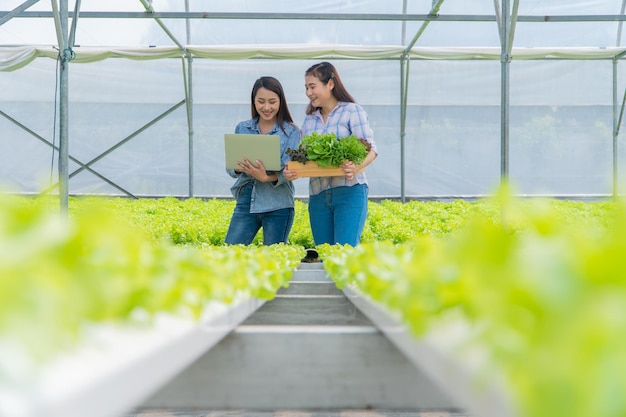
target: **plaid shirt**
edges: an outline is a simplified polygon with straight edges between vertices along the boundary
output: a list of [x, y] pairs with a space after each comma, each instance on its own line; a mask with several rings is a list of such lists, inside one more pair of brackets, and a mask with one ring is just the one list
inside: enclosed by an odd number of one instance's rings
[[[335, 133], [338, 138], [348, 137], [352, 134], [359, 138], [365, 139], [371, 144], [371, 148], [374, 152], [378, 153], [376, 145], [373, 138], [373, 132], [369, 125], [368, 116], [364, 109], [359, 104], [348, 102], [338, 102], [337, 106], [329, 113], [327, 122], [325, 123], [319, 109], [305, 117], [302, 127], [302, 132], [303, 136], [309, 135], [313, 132], [322, 133]], [[309, 194], [314, 195], [331, 188], [342, 186], [350, 186], [358, 184], [368, 184], [367, 179], [364, 172], [359, 172], [352, 180], [348, 180], [345, 176], [329, 177], [311, 177], [309, 184]]]

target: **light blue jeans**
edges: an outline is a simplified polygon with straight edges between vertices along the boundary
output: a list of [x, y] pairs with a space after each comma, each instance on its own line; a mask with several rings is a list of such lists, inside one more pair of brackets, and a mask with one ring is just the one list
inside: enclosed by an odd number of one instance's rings
[[229, 226], [225, 241], [226, 244], [241, 244], [248, 245], [252, 243], [258, 231], [263, 227], [263, 245], [269, 245], [279, 243], [288, 243], [288, 237], [294, 221], [294, 208], [287, 208], [261, 213], [250, 213], [250, 206], [252, 186], [247, 186], [242, 189], [237, 199], [236, 204]]
[[347, 244], [354, 246], [359, 244], [366, 219], [368, 210], [368, 186], [364, 184], [358, 184], [353, 186], [344, 186], [328, 189], [316, 195], [310, 196], [308, 207], [312, 233], [316, 245], [327, 243], [332, 244]]

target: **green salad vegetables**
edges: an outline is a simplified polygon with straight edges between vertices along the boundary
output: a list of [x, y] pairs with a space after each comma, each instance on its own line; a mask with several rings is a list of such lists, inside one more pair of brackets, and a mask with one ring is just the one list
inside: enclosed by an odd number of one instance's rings
[[334, 133], [330, 133], [320, 134], [316, 132], [312, 132], [311, 134], [303, 137], [297, 150], [289, 149], [286, 151], [293, 161], [301, 162], [314, 161], [321, 167], [338, 167], [347, 160], [354, 162], [356, 164], [361, 164], [369, 152], [371, 145], [364, 139], [360, 139], [353, 135], [338, 139]]

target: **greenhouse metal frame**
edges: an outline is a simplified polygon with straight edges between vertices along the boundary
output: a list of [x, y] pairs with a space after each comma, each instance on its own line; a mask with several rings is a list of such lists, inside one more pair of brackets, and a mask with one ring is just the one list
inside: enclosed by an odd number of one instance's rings
[[[622, 0], [619, 14], [587, 15], [519, 15], [521, 0], [493, 0], [493, 14], [443, 14], [444, 0], [434, 0], [426, 14], [407, 13], [407, 0], [403, 0], [402, 13], [322, 13], [270, 12], [206, 12], [190, 11], [189, 0], [185, 1], [185, 11], [160, 12], [147, 0], [138, 0], [145, 10], [140, 12], [81, 11], [81, 0], [76, 0], [72, 12], [66, 0], [51, 0], [52, 11], [28, 11], [39, 0], [28, 0], [9, 11], [0, 11], [0, 28], [13, 19], [53, 19], [57, 37], [55, 46], [21, 45], [0, 45], [0, 70], [7, 72], [15, 71], [40, 58], [50, 58], [58, 61], [58, 123], [59, 145], [43, 137], [4, 110], [0, 100], [0, 116], [58, 152], [58, 183], [44, 191], [48, 192], [58, 187], [62, 209], [66, 210], [70, 193], [69, 179], [82, 171], [87, 171], [126, 196], [136, 197], [135, 193], [92, 166], [174, 111], [184, 106], [186, 112], [188, 141], [188, 197], [197, 196], [194, 187], [194, 61], [200, 59], [231, 60], [255, 60], [259, 59], [282, 60], [298, 59], [371, 61], [376, 60], [397, 61], [399, 74], [399, 116], [400, 192], [395, 197], [406, 200], [406, 144], [407, 104], [411, 79], [411, 63], [420, 60], [442, 60], [446, 61], [487, 60], [500, 62], [500, 120], [499, 167], [500, 181], [508, 179], [510, 172], [509, 160], [511, 64], [515, 60], [602, 60], [612, 62], [612, 98], [611, 193], [588, 195], [582, 197], [619, 196], [618, 180], [620, 173], [619, 136], [626, 94], [621, 97], [618, 66], [626, 51], [620, 44], [626, 0]], [[181, 59], [184, 85], [184, 99], [170, 106], [142, 126], [88, 160], [72, 156], [69, 149], [69, 95], [72, 90], [68, 81], [72, 63], [86, 63], [99, 61], [113, 57], [140, 60]], [[190, 45], [190, 22], [195, 20], [256, 21], [333, 21], [402, 22], [403, 44], [395, 46], [381, 45], [285, 44], [267, 45]], [[75, 45], [76, 31], [83, 19], [150, 19], [156, 22], [174, 46], [120, 47], [83, 47]], [[615, 46], [579, 47], [515, 47], [515, 36], [518, 23], [552, 24], [558, 23], [584, 22], [617, 23]], [[500, 47], [488, 46], [434, 47], [417, 45], [432, 22], [486, 22], [497, 25]], [[168, 28], [166, 21], [186, 21], [186, 39], [182, 40]], [[418, 23], [418, 29], [408, 34], [407, 23]], [[79, 166], [70, 174], [70, 162]]]

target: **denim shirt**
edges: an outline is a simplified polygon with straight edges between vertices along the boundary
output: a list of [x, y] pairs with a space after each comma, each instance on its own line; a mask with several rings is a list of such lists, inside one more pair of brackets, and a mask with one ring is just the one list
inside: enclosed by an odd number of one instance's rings
[[[282, 171], [275, 171], [277, 178], [277, 182], [260, 182], [253, 177], [245, 173], [236, 173], [234, 169], [226, 169], [227, 173], [236, 180], [231, 189], [232, 194], [237, 200], [243, 187], [249, 185], [253, 187], [250, 204], [250, 213], [262, 213], [285, 208], [294, 208], [295, 188], [292, 182], [285, 179]], [[286, 152], [288, 148], [297, 149], [301, 139], [301, 131], [296, 125], [284, 123], [284, 128], [285, 132], [276, 124], [267, 134], [280, 136], [281, 167], [283, 170], [290, 157]], [[235, 129], [235, 133], [260, 134], [260, 130], [258, 126], [258, 118], [240, 122]]]

